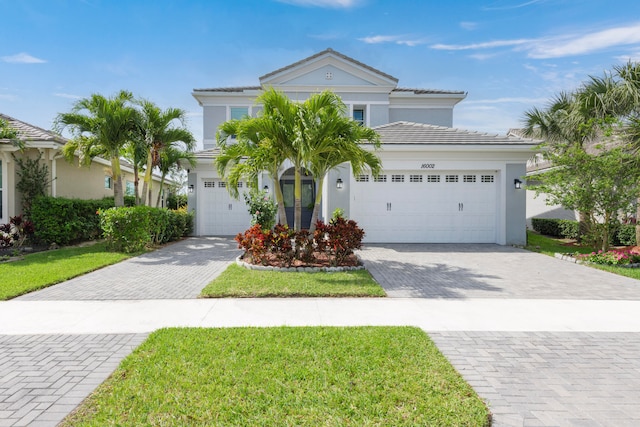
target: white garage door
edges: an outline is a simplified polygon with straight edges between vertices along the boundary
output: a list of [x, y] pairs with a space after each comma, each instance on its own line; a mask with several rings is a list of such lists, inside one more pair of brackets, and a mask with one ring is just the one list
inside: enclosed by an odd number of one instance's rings
[[438, 173], [414, 173], [403, 171], [385, 173], [377, 177], [366, 175], [359, 176], [352, 184], [350, 215], [366, 232], [365, 241], [370, 242], [423, 243], [496, 243], [497, 179], [495, 172], [450, 171]]
[[250, 227], [251, 216], [249, 215], [246, 204], [242, 195], [244, 189], [248, 191], [242, 181], [238, 184], [240, 195], [238, 200], [233, 199], [229, 194], [227, 187], [227, 183], [218, 179], [206, 179], [201, 181], [198, 190], [199, 195], [198, 206], [198, 215], [197, 219], [199, 235], [230, 235], [235, 236], [236, 234], [244, 231]]

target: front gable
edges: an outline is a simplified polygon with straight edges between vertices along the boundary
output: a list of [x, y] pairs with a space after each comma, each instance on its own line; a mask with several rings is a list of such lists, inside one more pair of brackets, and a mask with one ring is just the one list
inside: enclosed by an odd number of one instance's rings
[[261, 87], [273, 87], [284, 90], [313, 90], [323, 86], [335, 88], [355, 90], [376, 91], [388, 93], [397, 86], [398, 80], [393, 77], [330, 49], [328, 49], [320, 53], [265, 75], [260, 78]]

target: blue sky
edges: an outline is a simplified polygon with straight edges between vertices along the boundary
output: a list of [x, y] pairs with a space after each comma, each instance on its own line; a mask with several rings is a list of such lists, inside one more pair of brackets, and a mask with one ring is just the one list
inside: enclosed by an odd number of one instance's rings
[[399, 79], [399, 86], [406, 87], [468, 91], [468, 97], [454, 109], [454, 127], [503, 134], [510, 128], [520, 126], [524, 112], [535, 106], [544, 106], [555, 93], [575, 88], [590, 75], [597, 75], [629, 60], [640, 60], [640, 3], [636, 0], [601, 1], [589, 0], [233, 0], [182, 0], [0, 0], [0, 112], [48, 129], [58, 113], [68, 111], [75, 100], [97, 92], [108, 96], [124, 88], [138, 96], [150, 99], [162, 107], [180, 107], [189, 112], [191, 130], [202, 144], [202, 111], [191, 94], [193, 88], [258, 85], [258, 77], [330, 47]]

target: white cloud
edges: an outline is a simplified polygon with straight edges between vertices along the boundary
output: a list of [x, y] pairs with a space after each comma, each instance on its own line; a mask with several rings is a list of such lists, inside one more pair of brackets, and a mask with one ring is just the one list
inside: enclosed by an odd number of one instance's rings
[[[464, 44], [436, 44], [429, 46], [433, 49], [454, 51], [471, 50], [486, 50], [500, 48], [511, 48], [515, 51], [524, 51], [528, 57], [536, 59], [544, 59], [577, 56], [616, 47], [623, 46], [635, 45], [640, 43], [640, 23], [636, 23], [597, 31], [586, 31], [581, 34], [565, 34], [541, 38], [501, 40]], [[481, 59], [487, 59], [481, 54], [476, 58]]]
[[333, 9], [347, 9], [355, 7], [360, 5], [364, 1], [360, 0], [277, 0], [279, 2], [297, 6], [308, 7], [335, 8]]
[[522, 46], [533, 41], [529, 39], [515, 39], [513, 40], [498, 40], [489, 42], [475, 43], [463, 45], [447, 44], [436, 44], [431, 46], [431, 48], [439, 50], [470, 50], [487, 49], [501, 47]]
[[3, 56], [2, 59], [4, 62], [11, 63], [34, 64], [39, 63], [46, 63], [47, 61], [33, 56], [24, 52], [22, 52], [17, 54], [8, 56]]
[[633, 62], [640, 62], [640, 50], [637, 50], [627, 55], [622, 55], [614, 58], [620, 62], [624, 62], [625, 63], [630, 61]]
[[640, 23], [632, 25], [622, 26], [575, 36], [564, 36], [540, 41], [533, 44], [529, 50], [529, 57], [538, 59], [563, 57], [587, 54], [593, 52], [616, 46], [625, 46], [640, 43]]
[[62, 98], [78, 100], [78, 99], [82, 99], [82, 97], [77, 95], [70, 94], [64, 93], [54, 93], [53, 95], [57, 97], [61, 97]]
[[520, 8], [547, 1], [548, 0], [531, 0], [523, 3], [521, 3], [513, 5], [508, 5], [502, 6], [498, 4], [495, 3], [492, 5], [481, 8], [484, 10], [490, 11], [491, 10], [508, 10]]
[[17, 99], [14, 95], [6, 94], [0, 94], [0, 99], [9, 101], [13, 101]]
[[363, 42], [369, 44], [392, 43], [399, 44], [397, 45], [416, 46], [427, 42], [423, 39], [415, 39], [405, 35], [376, 35], [374, 36], [365, 37], [357, 39]]
[[478, 26], [478, 24], [474, 22], [460, 22], [460, 27], [466, 30], [475, 30]]

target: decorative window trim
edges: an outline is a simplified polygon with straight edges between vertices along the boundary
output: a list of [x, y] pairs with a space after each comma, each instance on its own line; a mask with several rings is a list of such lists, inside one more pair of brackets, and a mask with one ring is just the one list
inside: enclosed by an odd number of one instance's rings
[[493, 183], [495, 178], [494, 175], [482, 175], [481, 178], [481, 182], [484, 183]]
[[204, 188], [214, 188], [215, 186], [215, 181], [204, 181]]
[[475, 183], [476, 181], [476, 175], [463, 175], [463, 182], [468, 183]]

